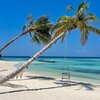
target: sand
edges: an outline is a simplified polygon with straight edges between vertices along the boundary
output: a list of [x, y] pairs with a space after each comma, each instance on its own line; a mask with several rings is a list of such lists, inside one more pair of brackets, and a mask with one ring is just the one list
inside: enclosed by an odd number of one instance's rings
[[[34, 74], [35, 73], [24, 72], [24, 74], [23, 78], [17, 79], [13, 79], [0, 86], [0, 100], [100, 100], [100, 85], [98, 84], [83, 82], [71, 81], [70, 83], [68, 82], [61, 82], [60, 79], [55, 79], [55, 77], [51, 77], [38, 75]], [[18, 63], [19, 62], [4, 61], [0, 61], [0, 75], [2, 76], [7, 75], [11, 72], [15, 70], [17, 69], [13, 65]]]

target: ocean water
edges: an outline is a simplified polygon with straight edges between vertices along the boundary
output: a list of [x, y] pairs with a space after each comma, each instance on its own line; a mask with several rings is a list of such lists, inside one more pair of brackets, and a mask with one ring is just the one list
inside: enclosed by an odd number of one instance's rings
[[[60, 58], [54, 57], [43, 57], [39, 58], [30, 65], [28, 70], [31, 72], [42, 75], [52, 76], [54, 77], [58, 77], [60, 78], [62, 74], [62, 72], [70, 72], [71, 76], [71, 79], [74, 80], [88, 81], [89, 82], [100, 83], [100, 58], [62, 58], [58, 57]], [[19, 61], [19, 64], [15, 65], [17, 67], [22, 67], [20, 66], [30, 58], [28, 57], [2, 57], [4, 58], [0, 58], [0, 60], [13, 61]], [[43, 60], [54, 61], [56, 62], [51, 63], [53, 62], [41, 62], [38, 60]]]

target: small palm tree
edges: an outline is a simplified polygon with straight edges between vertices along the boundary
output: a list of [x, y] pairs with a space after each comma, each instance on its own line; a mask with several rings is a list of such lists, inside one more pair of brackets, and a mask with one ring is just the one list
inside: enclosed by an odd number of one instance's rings
[[[66, 34], [69, 32], [71, 32], [73, 30], [78, 28], [80, 30], [81, 34], [81, 43], [84, 45], [86, 42], [87, 41], [89, 32], [91, 31], [99, 35], [100, 34], [100, 30], [88, 24], [91, 21], [95, 21], [97, 20], [96, 16], [92, 14], [87, 12], [88, 4], [86, 3], [81, 3], [79, 6], [77, 13], [73, 16], [72, 17], [68, 16], [64, 16], [60, 18], [59, 19], [56, 24], [53, 28], [52, 31], [56, 31], [56, 32], [53, 37], [52, 40], [53, 41], [51, 41], [43, 48], [38, 52], [24, 64], [23, 63], [22, 67], [11, 73], [0, 80], [0, 84], [2, 84], [15, 76], [24, 70], [28, 66], [38, 57], [49, 48], [59, 39], [61, 38], [64, 39]], [[72, 7], [68, 7], [70, 8], [66, 11], [70, 11], [68, 10], [72, 9]]]
[[50, 31], [52, 26], [52, 24], [49, 20], [49, 17], [47, 16], [42, 16], [36, 21], [34, 21], [32, 16], [28, 16], [27, 20], [27, 24], [25, 24], [23, 28], [23, 32], [22, 33], [15, 37], [6, 44], [1, 48], [0, 49], [0, 53], [2, 51], [12, 43], [16, 40], [25, 35], [29, 33], [33, 42], [38, 44], [42, 44], [40, 43], [45, 44], [46, 44], [50, 41], [51, 37]]

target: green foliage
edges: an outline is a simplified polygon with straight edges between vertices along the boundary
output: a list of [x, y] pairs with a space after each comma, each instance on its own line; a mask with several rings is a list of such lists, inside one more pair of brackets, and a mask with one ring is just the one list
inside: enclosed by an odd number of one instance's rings
[[88, 30], [97, 34], [98, 35], [100, 35], [100, 29], [99, 29], [95, 27], [86, 25], [88, 26], [86, 26], [87, 30]]
[[84, 2], [80, 3], [80, 4], [78, 8], [77, 16], [79, 17], [80, 16], [87, 10], [89, 6], [88, 3]]
[[29, 33], [31, 37], [32, 41], [33, 42], [38, 44], [42, 44], [40, 43], [44, 44], [48, 43], [51, 39], [51, 34], [52, 24], [49, 20], [49, 16], [41, 16], [41, 17], [36, 20], [38, 21], [33, 21], [33, 17], [32, 16], [28, 16], [27, 21], [28, 21], [27, 24], [25, 24], [23, 28], [23, 32], [26, 30], [30, 29]]
[[[87, 42], [89, 34], [89, 32], [93, 32], [99, 35], [100, 35], [100, 29], [97, 28], [93, 26], [92, 25], [91, 27], [89, 22], [94, 21], [92, 22], [97, 21], [97, 17], [93, 14], [87, 11], [88, 7], [89, 7], [88, 3], [84, 2], [83, 2], [79, 5], [77, 13], [73, 16], [72, 17], [70, 16], [64, 16], [60, 17], [55, 25], [54, 24], [53, 31], [56, 31], [52, 39], [53, 39], [59, 35], [61, 33], [66, 31], [67, 29], [70, 33], [73, 29], [79, 29], [81, 34], [81, 42], [83, 46], [86, 42]], [[63, 38], [67, 35], [65, 34], [62, 38], [63, 41], [65, 39]], [[70, 7], [69, 5], [69, 10], [72, 9], [71, 5]]]
[[96, 21], [98, 20], [96, 16], [95, 15], [91, 13], [84, 14], [87, 15], [82, 19], [84, 23], [85, 22]]
[[33, 36], [32, 37], [32, 42], [38, 44], [42, 44], [40, 43], [47, 44], [48, 42], [48, 38], [43, 36], [42, 34], [36, 31], [35, 31]]

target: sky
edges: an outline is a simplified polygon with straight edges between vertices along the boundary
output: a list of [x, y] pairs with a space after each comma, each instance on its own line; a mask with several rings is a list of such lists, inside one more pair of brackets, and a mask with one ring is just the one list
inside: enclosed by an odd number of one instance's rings
[[[84, 0], [3, 0], [1, 1], [0, 2], [0, 47], [1, 47], [5, 44], [11, 39], [22, 32], [22, 28], [25, 23], [26, 23], [26, 19], [29, 14], [31, 14], [33, 15], [35, 20], [41, 16], [44, 15], [49, 15], [50, 17], [50, 22], [51, 20], [54, 25], [58, 18], [64, 15], [68, 15], [66, 13], [66, 9], [67, 5], [72, 5], [77, 11], [78, 4]], [[60, 40], [44, 53], [43, 52], [42, 56], [65, 56], [84, 57], [100, 57], [100, 36], [98, 36], [92, 33], [90, 33], [88, 41], [84, 47], [81, 45], [80, 38], [80, 33], [78, 30], [74, 30], [71, 34], [67, 36], [63, 44], [61, 41], [62, 40]], [[37, 52], [44, 47], [44, 45], [38, 46], [37, 45], [32, 43], [29, 35], [27, 33], [27, 35], [22, 37], [18, 40], [17, 40], [4, 50], [1, 54], [4, 56], [31, 56], [35, 54]], [[100, 12], [100, 5], [99, 7], [100, 1], [100, 0], [85, 0], [86, 1], [90, 4], [89, 12], [90, 12], [94, 13], [100, 20], [100, 16], [99, 10]], [[97, 27], [100, 28], [100, 21], [99, 19], [98, 22], [92, 24]]]

